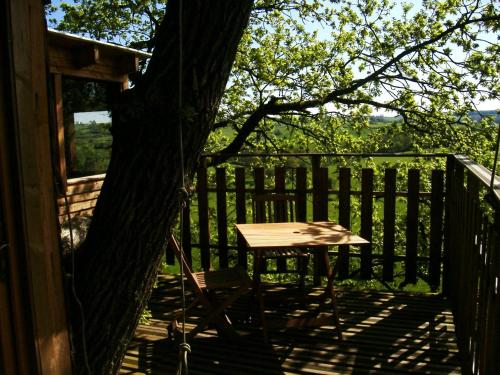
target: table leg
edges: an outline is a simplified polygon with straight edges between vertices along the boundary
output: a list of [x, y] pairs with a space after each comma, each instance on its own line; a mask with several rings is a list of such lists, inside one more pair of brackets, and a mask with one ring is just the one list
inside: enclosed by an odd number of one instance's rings
[[263, 333], [264, 339], [266, 343], [268, 342], [267, 327], [265, 316], [265, 312], [264, 303], [261, 286], [261, 271], [263, 258], [260, 250], [254, 252], [253, 277], [253, 288], [256, 299], [259, 307], [259, 311], [261, 323], [263, 329]]

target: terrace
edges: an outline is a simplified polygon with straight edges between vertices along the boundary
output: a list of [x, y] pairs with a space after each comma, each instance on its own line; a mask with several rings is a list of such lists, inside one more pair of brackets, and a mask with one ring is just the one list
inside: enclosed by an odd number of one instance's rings
[[[332, 327], [275, 331], [270, 334], [269, 344], [264, 344], [259, 324], [247, 325], [249, 297], [243, 298], [229, 311], [243, 336], [241, 344], [227, 342], [217, 336], [214, 330], [207, 331], [193, 339], [190, 363], [192, 373], [368, 373], [399, 373], [403, 372], [492, 374], [500, 371], [497, 354], [499, 347], [498, 322], [500, 317], [498, 303], [500, 270], [498, 256], [500, 180], [496, 177], [493, 189], [489, 189], [492, 172], [463, 156], [442, 154], [404, 155], [406, 161], [412, 158], [430, 160], [425, 169], [408, 168], [397, 160], [403, 155], [345, 155], [288, 154], [284, 155], [237, 155], [229, 167], [205, 167], [212, 156], [206, 155], [197, 174], [196, 191], [185, 210], [184, 250], [196, 269], [217, 269], [238, 264], [247, 269], [252, 260], [243, 241], [234, 232], [234, 223], [252, 222], [251, 197], [254, 193], [285, 192], [296, 196], [297, 220], [333, 220], [369, 240], [372, 244], [360, 247], [346, 246], [330, 249], [331, 258], [336, 260], [341, 323], [347, 339], [338, 343]], [[168, 340], [166, 327], [174, 310], [179, 307], [181, 294], [177, 278], [163, 274], [150, 304], [152, 315], [151, 324], [139, 326], [122, 367], [122, 373], [171, 373], [177, 364], [177, 346]], [[99, 181], [88, 181], [74, 188], [70, 213], [77, 216], [98, 193]], [[272, 315], [295, 314], [292, 304], [269, 306]], [[314, 295], [322, 279], [313, 270], [307, 285], [309, 294]], [[283, 282], [268, 282], [266, 293], [284, 286]], [[167, 263], [173, 264], [173, 254], [166, 253]], [[197, 316], [189, 316], [188, 326], [196, 322]], [[380, 162], [382, 157], [393, 167]], [[351, 280], [358, 281], [355, 289]]]
[[[231, 167], [208, 168], [210, 156], [205, 156], [197, 175], [196, 192], [185, 210], [184, 247], [195, 269], [216, 269], [237, 264], [248, 268], [253, 259], [234, 230], [234, 223], [252, 222], [251, 195], [260, 192], [287, 192], [296, 196], [297, 220], [335, 220], [371, 241], [371, 246], [330, 248], [332, 261], [336, 261], [340, 316], [346, 341], [338, 342], [333, 327], [275, 330], [265, 344], [258, 319], [253, 317], [248, 295], [233, 305], [230, 312], [243, 340], [236, 343], [223, 340], [212, 330], [205, 331], [191, 342], [190, 367], [193, 373], [317, 373], [437, 373], [500, 374], [499, 347], [499, 282], [500, 180], [484, 167], [462, 156], [444, 154], [422, 155], [300, 155], [236, 155]], [[73, 374], [72, 350], [54, 204], [58, 197], [60, 222], [68, 217], [91, 216], [100, 191], [106, 168], [89, 163], [82, 168], [78, 164], [78, 141], [100, 130], [71, 136], [77, 122], [73, 115], [84, 111], [79, 102], [71, 109], [65, 88], [85, 87], [110, 99], [128, 87], [128, 74], [136, 71], [139, 61], [151, 56], [142, 52], [50, 31], [47, 36], [41, 1], [5, 2], [0, 29], [2, 52], [0, 134], [0, 374]], [[140, 325], [123, 361], [122, 373], [172, 373], [178, 362], [178, 346], [167, 339], [166, 326], [180, 303], [181, 293], [174, 267], [160, 275], [150, 306], [152, 317], [149, 325]], [[432, 160], [433, 168], [408, 167], [394, 163], [389, 167], [371, 162], [376, 157], [391, 159], [416, 157]], [[289, 298], [268, 305], [269, 315], [295, 314], [304, 307], [291, 303], [297, 299], [292, 288]], [[288, 278], [270, 278], [265, 293], [282, 293], [288, 286]], [[314, 298], [322, 281], [313, 266], [306, 290]], [[108, 111], [109, 102], [92, 99], [96, 104], [92, 111]], [[189, 316], [188, 326], [195, 324], [201, 311]], [[100, 151], [109, 148], [99, 136]], [[173, 254], [166, 253], [168, 263], [173, 263]]]

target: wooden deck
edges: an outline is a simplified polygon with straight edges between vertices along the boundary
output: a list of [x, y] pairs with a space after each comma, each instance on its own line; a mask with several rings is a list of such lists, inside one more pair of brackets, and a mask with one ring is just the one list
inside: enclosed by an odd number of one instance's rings
[[[268, 345], [264, 343], [258, 323], [251, 324], [256, 320], [249, 297], [238, 302], [229, 313], [236, 327], [244, 337], [237, 343], [227, 341], [217, 336], [215, 330], [209, 330], [199, 335], [190, 343], [192, 352], [189, 358], [189, 374], [399, 374], [409, 372], [427, 374], [461, 374], [454, 331], [453, 318], [445, 300], [438, 296], [394, 293], [343, 291], [339, 292], [340, 315], [345, 339], [341, 344], [336, 339], [334, 327], [293, 329], [270, 332]], [[162, 277], [150, 303], [153, 317], [149, 326], [139, 325], [134, 341], [130, 343], [120, 374], [174, 374], [177, 366], [178, 346], [167, 339], [166, 327], [172, 312], [180, 305], [180, 290], [178, 281], [170, 277]], [[281, 304], [269, 300], [269, 315], [289, 312], [292, 306], [284, 298]], [[310, 295], [316, 295], [319, 290], [311, 288]], [[188, 323], [197, 318], [190, 317]]]

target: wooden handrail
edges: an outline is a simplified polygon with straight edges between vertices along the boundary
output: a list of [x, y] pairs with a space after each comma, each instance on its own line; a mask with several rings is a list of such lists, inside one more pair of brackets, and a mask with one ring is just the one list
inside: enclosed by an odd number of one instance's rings
[[[488, 189], [490, 189], [491, 180], [492, 176], [492, 171], [463, 155], [453, 155], [455, 160], [465, 168], [471, 173]], [[494, 199], [493, 203], [496, 204], [496, 207], [500, 207], [500, 177], [495, 175], [494, 181], [494, 185], [491, 190], [491, 194]]]

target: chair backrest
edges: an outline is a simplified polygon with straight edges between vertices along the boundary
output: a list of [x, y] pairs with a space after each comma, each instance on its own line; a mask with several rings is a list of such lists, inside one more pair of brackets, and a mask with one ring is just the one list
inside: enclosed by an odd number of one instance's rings
[[266, 194], [257, 194], [252, 197], [253, 219], [254, 223], [277, 222], [290, 222], [295, 220], [295, 206], [296, 198], [293, 194], [277, 193], [270, 193]]
[[180, 246], [175, 237], [172, 234], [169, 240], [168, 245], [171, 249], [179, 262], [179, 264], [182, 264], [183, 266], [184, 273], [188, 281], [192, 284], [194, 288], [200, 290], [202, 289], [197, 279], [193, 274], [192, 268], [191, 266], [182, 255]]

